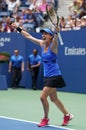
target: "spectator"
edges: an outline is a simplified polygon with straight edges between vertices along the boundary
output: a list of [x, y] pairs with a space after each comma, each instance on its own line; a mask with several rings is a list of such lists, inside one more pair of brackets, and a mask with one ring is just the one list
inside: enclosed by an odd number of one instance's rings
[[45, 20], [43, 17], [43, 16], [42, 12], [37, 8], [39, 7], [35, 7], [35, 15], [36, 23], [36, 27], [40, 27], [44, 24]]
[[31, 54], [28, 56], [27, 67], [27, 71], [28, 69], [31, 73], [32, 81], [32, 89], [36, 90], [37, 88], [37, 82], [38, 78], [39, 70], [41, 63], [41, 58], [39, 54], [38, 55], [38, 51], [39, 50], [35, 49], [33, 50], [33, 54]]
[[66, 30], [65, 26], [66, 28], [66, 21], [64, 17], [62, 16], [60, 19], [59, 26], [61, 31], [62, 31]]
[[86, 15], [86, 0], [83, 0], [83, 1], [80, 8], [80, 13], [79, 18], [84, 17], [82, 16]]
[[9, 68], [8, 72], [12, 72], [12, 88], [18, 88], [19, 86], [19, 84], [22, 78], [22, 73], [24, 70], [24, 61], [23, 57], [19, 54], [19, 50], [14, 50], [14, 55], [12, 55], [9, 63]]
[[5, 0], [0, 0], [0, 11], [7, 11], [7, 7], [6, 2]]
[[81, 20], [81, 29], [82, 29], [86, 28], [86, 15], [82, 17]]
[[32, 6], [36, 7], [37, 5], [37, 7], [42, 4], [43, 0], [32, 0], [32, 2], [31, 6]]
[[38, 7], [39, 11], [43, 14], [43, 17], [47, 22], [48, 18], [46, 11], [46, 3], [47, 5], [46, 0], [43, 0], [42, 5], [41, 3]]
[[74, 20], [76, 19], [72, 19], [74, 18], [70, 15], [69, 15], [66, 21], [67, 21], [65, 27], [67, 30], [72, 30], [76, 25], [75, 26], [75, 21]]
[[6, 0], [6, 3], [8, 7], [7, 11], [8, 10], [10, 14], [11, 17], [12, 15], [12, 14], [17, 12], [21, 4], [20, 0]]
[[77, 18], [75, 18], [75, 27], [72, 28], [75, 30], [80, 30], [81, 28], [81, 19]]
[[77, 0], [77, 2], [81, 5], [84, 0]]
[[76, 1], [78, 0], [74, 0], [73, 2], [69, 7], [69, 11], [71, 16], [73, 16], [77, 15], [77, 18], [79, 16], [80, 12], [80, 7], [78, 2]]
[[5, 18], [4, 31], [4, 32], [8, 32], [9, 33], [14, 31], [15, 30], [11, 27], [13, 26], [10, 26], [12, 22], [11, 23], [11, 19], [9, 15], [8, 17]]
[[19, 16], [22, 20], [24, 24], [26, 21], [25, 21], [27, 18], [28, 12], [27, 14], [27, 9], [22, 9], [20, 13], [19, 12]]
[[34, 31], [36, 26], [36, 22], [35, 15], [32, 8], [28, 8], [26, 12], [27, 14], [27, 15], [26, 19], [24, 19], [23, 28], [24, 28], [28, 31]]
[[0, 32], [4, 32], [4, 28], [1, 20], [0, 22]]

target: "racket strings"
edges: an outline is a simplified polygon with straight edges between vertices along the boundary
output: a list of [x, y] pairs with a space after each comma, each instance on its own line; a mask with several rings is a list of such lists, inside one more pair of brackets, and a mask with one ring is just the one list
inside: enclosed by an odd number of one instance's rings
[[46, 11], [47, 9], [48, 16], [50, 20], [55, 27], [58, 27], [59, 19], [59, 17], [58, 17], [53, 4], [48, 4], [46, 7]]
[[55, 30], [58, 34], [59, 40], [60, 40], [60, 44], [63, 45], [64, 44], [60, 33], [59, 19], [58, 13], [55, 9], [55, 7], [53, 3], [49, 4], [51, 3], [47, 3], [46, 8], [47, 15], [50, 21], [52, 26], [53, 26], [54, 32]]

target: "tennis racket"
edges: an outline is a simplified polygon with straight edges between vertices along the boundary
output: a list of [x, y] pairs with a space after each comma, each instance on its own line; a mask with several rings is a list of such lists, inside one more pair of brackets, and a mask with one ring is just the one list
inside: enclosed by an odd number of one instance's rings
[[[55, 29], [56, 28], [59, 26], [59, 17], [56, 10], [55, 11], [55, 7], [53, 3], [50, 2], [46, 4], [46, 11], [51, 23]], [[60, 45], [64, 45], [60, 32], [57, 32], [58, 34], [59, 39], [60, 43]]]

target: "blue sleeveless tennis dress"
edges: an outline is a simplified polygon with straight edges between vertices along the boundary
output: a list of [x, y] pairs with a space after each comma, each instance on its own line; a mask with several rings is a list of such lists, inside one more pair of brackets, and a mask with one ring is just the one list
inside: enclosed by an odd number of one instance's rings
[[65, 83], [63, 78], [61, 74], [61, 73], [57, 60], [57, 55], [53, 52], [52, 51], [50, 48], [50, 45], [48, 48], [47, 52], [44, 52], [44, 45], [42, 48], [42, 59], [43, 63], [44, 77], [44, 86], [56, 88], [63, 87], [65, 86]]

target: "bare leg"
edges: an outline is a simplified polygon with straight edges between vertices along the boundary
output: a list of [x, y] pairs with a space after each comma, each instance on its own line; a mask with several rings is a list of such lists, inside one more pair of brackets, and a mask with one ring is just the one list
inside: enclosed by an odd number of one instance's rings
[[57, 95], [57, 93], [56, 88], [44, 87], [44, 88], [40, 97], [43, 107], [44, 112], [44, 116], [43, 120], [37, 125], [40, 127], [47, 125], [48, 125], [48, 121], [49, 121], [48, 117], [49, 111], [49, 104], [47, 98], [49, 96], [51, 101], [54, 103], [55, 103], [55, 104], [64, 115], [63, 122], [62, 121], [62, 126], [66, 126], [73, 117], [73, 115], [69, 113], [68, 112], [61, 101], [59, 99]]
[[52, 92], [53, 90], [53, 88], [45, 87], [44, 88], [42, 91], [40, 98], [43, 106], [44, 114], [44, 118], [48, 118], [49, 108], [49, 104], [47, 98]]
[[53, 90], [51, 94], [49, 95], [52, 102], [56, 104], [56, 105], [64, 115], [68, 114], [68, 113], [63, 104], [59, 99], [57, 95], [57, 93], [56, 88], [53, 88]]

